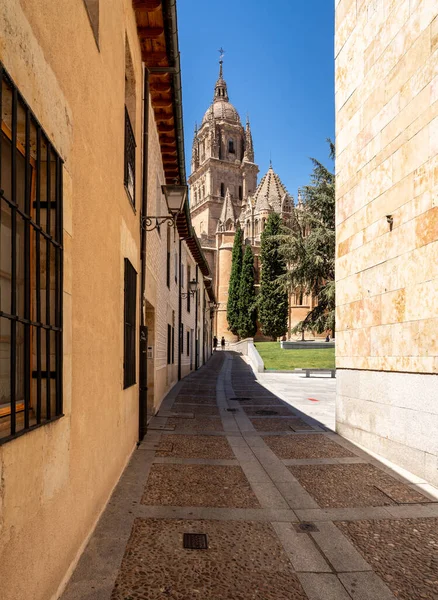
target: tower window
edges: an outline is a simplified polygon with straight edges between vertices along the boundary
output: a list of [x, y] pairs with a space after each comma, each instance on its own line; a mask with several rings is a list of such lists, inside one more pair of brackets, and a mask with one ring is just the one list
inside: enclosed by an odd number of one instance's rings
[[234, 142], [233, 140], [229, 140], [228, 145], [228, 152], [233, 154], [235, 153]]
[[220, 193], [221, 197], [224, 197], [225, 195], [225, 188], [224, 183], [221, 183]]
[[243, 199], [242, 186], [239, 186], [239, 200], [242, 200]]

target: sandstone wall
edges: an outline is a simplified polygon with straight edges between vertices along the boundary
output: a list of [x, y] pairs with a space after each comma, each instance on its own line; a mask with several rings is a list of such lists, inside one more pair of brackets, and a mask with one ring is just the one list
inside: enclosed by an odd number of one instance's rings
[[336, 5], [336, 53], [337, 235], [337, 303], [338, 431], [437, 483], [438, 403], [430, 400], [438, 388], [438, 36], [437, 2], [430, 0], [337, 0]]

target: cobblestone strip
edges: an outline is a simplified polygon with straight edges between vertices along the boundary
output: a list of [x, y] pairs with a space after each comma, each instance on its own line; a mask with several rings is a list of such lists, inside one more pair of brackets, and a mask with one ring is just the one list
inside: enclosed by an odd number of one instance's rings
[[[267, 485], [266, 475], [279, 493], [300, 519], [307, 521], [315, 521], [310, 515], [325, 515], [318, 524], [318, 530], [309, 534], [297, 531], [292, 523], [272, 520], [271, 523], [296, 572], [310, 577], [300, 578], [309, 600], [346, 600], [351, 597], [357, 600], [370, 600], [368, 585], [382, 592], [381, 596], [375, 594], [374, 599], [388, 600], [394, 597], [389, 590], [342, 532], [337, 528], [327, 514], [303, 487], [287, 468], [287, 464], [309, 464], [309, 461], [293, 462], [281, 460], [267, 445], [261, 436], [265, 432], [255, 431], [249, 418], [243, 410], [235, 415], [235, 420], [248, 447], [234, 444], [233, 451], [242, 464], [251, 464], [251, 468], [247, 468], [247, 476], [255, 493], [258, 487]], [[365, 456], [358, 453], [344, 464], [368, 462]], [[227, 397], [234, 397], [235, 393], [230, 382], [224, 388]], [[317, 460], [316, 464], [343, 464], [338, 459], [325, 461]], [[333, 572], [345, 575], [345, 580], [329, 574]], [[258, 467], [251, 458], [252, 454], [257, 459]], [[324, 574], [323, 578], [315, 579], [316, 575]], [[226, 374], [221, 371], [219, 380]], [[382, 514], [388, 516], [387, 512], [383, 509]], [[310, 464], [315, 464], [311, 459]]]

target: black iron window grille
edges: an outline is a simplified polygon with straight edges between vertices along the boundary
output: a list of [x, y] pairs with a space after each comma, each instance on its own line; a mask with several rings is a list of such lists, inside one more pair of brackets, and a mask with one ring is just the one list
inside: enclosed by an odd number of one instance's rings
[[187, 294], [187, 298], [186, 303], [187, 301], [186, 308], [188, 313], [190, 313], [191, 309], [191, 297], [189, 285], [190, 280], [191, 276], [191, 269], [189, 265], [187, 267], [187, 289], [188, 293]]
[[128, 111], [125, 105], [125, 130], [124, 153], [124, 184], [131, 203], [135, 208], [135, 160], [136, 146], [134, 134], [128, 112]]
[[0, 442], [6, 441], [62, 416], [62, 364], [63, 348], [62, 331], [63, 263], [62, 160], [6, 70], [0, 62]]
[[172, 328], [170, 324], [168, 324], [167, 327], [167, 364], [170, 365], [171, 363], [171, 344]]
[[136, 383], [136, 356], [135, 347], [136, 325], [136, 302], [137, 294], [136, 290], [137, 274], [129, 260], [125, 257], [124, 286], [124, 389], [128, 388]]

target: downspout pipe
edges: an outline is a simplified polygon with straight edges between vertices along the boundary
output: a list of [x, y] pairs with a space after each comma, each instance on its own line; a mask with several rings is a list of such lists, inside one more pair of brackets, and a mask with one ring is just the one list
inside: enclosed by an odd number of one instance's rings
[[148, 163], [149, 118], [149, 71], [144, 65], [143, 115], [143, 148], [142, 183], [142, 200], [140, 220], [141, 230], [141, 268], [140, 291], [140, 304], [141, 308], [140, 323], [139, 374], [139, 430], [138, 437], [140, 443], [142, 441], [147, 431], [147, 345], [146, 308], [146, 251], [147, 233], [143, 223], [143, 219], [147, 214]]
[[[195, 303], [195, 370], [197, 370], [199, 365], [199, 359], [198, 361], [199, 351], [198, 326], [198, 303], [199, 293], [198, 286], [197, 284], [196, 288]], [[198, 285], [198, 275], [199, 268], [196, 264], [196, 282]]]
[[181, 357], [182, 359], [181, 347], [183, 334], [182, 329], [182, 300], [181, 295], [182, 289], [181, 285], [182, 259], [182, 241], [180, 237], [179, 242], [179, 260], [178, 262], [179, 266], [178, 289], [178, 381], [182, 380], [181, 379]]

